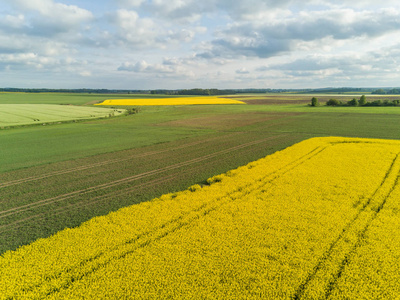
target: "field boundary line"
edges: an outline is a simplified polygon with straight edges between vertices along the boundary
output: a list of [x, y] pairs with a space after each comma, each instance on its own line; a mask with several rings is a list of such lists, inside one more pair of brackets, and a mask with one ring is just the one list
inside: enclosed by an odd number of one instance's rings
[[[170, 175], [134, 186], [122, 189], [109, 193], [91, 198], [90, 203], [83, 200], [79, 202], [71, 204], [52, 210], [52, 215], [58, 215], [63, 213], [71, 209], [76, 209], [82, 207], [90, 206], [97, 203], [104, 201], [110, 198], [115, 196], [120, 197], [141, 188], [145, 186], [153, 186], [160, 183], [167, 181], [173, 178], [175, 178], [175, 174]], [[34, 218], [42, 216], [47, 213], [39, 213], [28, 217], [5, 225], [0, 225], [0, 233], [7, 232], [7, 228], [15, 229], [21, 227], [23, 223]], [[190, 172], [181, 171], [180, 174], [184, 173], [188, 173]], [[95, 199], [99, 200], [91, 201]]]
[[[220, 197], [201, 204], [194, 209], [190, 210], [184, 215], [180, 215], [154, 228], [149, 231], [140, 233], [133, 237], [118, 244], [107, 252], [101, 252], [91, 257], [89, 257], [64, 270], [62, 274], [60, 273], [46, 276], [45, 281], [50, 285], [50, 281], [56, 280], [62, 276], [65, 277], [64, 282], [60, 283], [54, 282], [56, 286], [50, 287], [46, 295], [51, 295], [62, 289], [67, 289], [76, 282], [102, 268], [116, 259], [121, 259], [141, 248], [151, 244], [153, 242], [161, 239], [185, 226], [189, 225], [193, 221], [214, 211], [226, 204], [235, 201], [241, 196], [240, 191], [243, 187], [240, 186]], [[319, 146], [297, 159], [289, 163], [277, 170], [267, 174], [258, 180], [250, 184], [255, 187], [253, 190], [257, 189], [260, 185], [265, 186], [281, 176], [294, 169], [324, 151], [329, 145], [323, 147]], [[71, 276], [64, 276], [68, 273], [74, 272], [78, 268], [86, 267], [86, 270], [82, 270], [76, 275], [72, 273]], [[32, 290], [45, 284], [42, 282], [26, 289]], [[230, 197], [235, 194], [237, 196]]]
[[[377, 215], [394, 189], [399, 180], [400, 168], [400, 153], [398, 153], [393, 160], [380, 184], [372, 194], [364, 205], [342, 230], [338, 237], [331, 243], [329, 247], [322, 255], [313, 269], [306, 278], [299, 286], [292, 299], [304, 299], [325, 299], [330, 293], [337, 280], [340, 276], [342, 270], [347, 262], [349, 255], [361, 240], [363, 234]], [[318, 291], [319, 295], [316, 295], [314, 291]]]
[[258, 144], [283, 136], [281, 135], [275, 136], [260, 140], [250, 142], [219, 151], [189, 160], [172, 165], [138, 174], [117, 180], [80, 190], [37, 201], [35, 202], [20, 206], [11, 208], [0, 212], [0, 220], [5, 218], [28, 210], [69, 199], [75, 196], [79, 196], [113, 187], [122, 184], [129, 183], [136, 180], [142, 179], [146, 177], [159, 174], [168, 171], [186, 166], [206, 160], [214, 157], [257, 144]]
[[[85, 206], [89, 206], [108, 199], [110, 196], [115, 195], [115, 191], [114, 193], [97, 196], [90, 199], [95, 201], [87, 202], [81, 201], [73, 204], [69, 204], [63, 207], [60, 207], [52, 210], [52, 216], [61, 214], [67, 210], [71, 208], [80, 208]], [[17, 221], [0, 226], [0, 233], [7, 231], [7, 228], [15, 229], [23, 225], [23, 223], [31, 219], [39, 217], [44, 215], [48, 212], [42, 212], [44, 213], [39, 213]], [[136, 189], [144, 187], [150, 186], [161, 183], [166, 179], [170, 179], [176, 176], [173, 174], [165, 177], [160, 178], [147, 182], [122, 190], [125, 194]]]
[[[70, 277], [70, 280], [61, 284], [50, 293], [51, 294], [60, 290], [68, 288], [76, 282], [100, 269], [115, 260], [122, 259], [138, 250], [147, 246], [154, 242], [159, 240], [180, 229], [191, 224], [192, 222], [201, 218], [229, 203], [235, 201], [242, 196], [241, 192], [242, 186], [238, 186], [232, 191], [216, 199], [203, 203], [195, 209], [190, 211], [186, 215], [182, 215], [163, 224], [149, 232], [142, 233], [126, 241], [122, 244], [116, 245], [114, 249], [110, 249], [116, 254], [103, 253], [92, 258], [85, 260], [89, 263], [93, 262], [93, 266], [88, 266], [88, 270], [85, 272], [80, 271], [78, 276]], [[250, 184], [253, 188], [250, 193], [257, 189], [260, 185], [265, 186], [290, 171], [296, 168], [325, 150], [328, 146], [323, 147], [317, 147], [307, 154], [279, 169], [266, 175], [261, 179]], [[100, 259], [102, 255], [107, 256], [103, 258], [104, 261], [96, 263], [96, 259]], [[82, 267], [83, 263], [79, 263], [76, 267]], [[125, 248], [121, 254], [121, 247]], [[65, 270], [73, 272], [72, 267], [71, 270]], [[146, 240], [141, 241], [142, 238]], [[267, 178], [272, 176], [272, 178]]]
[[[189, 147], [208, 142], [212, 140], [220, 138], [221, 137], [213, 137], [211, 138], [186, 144], [172, 148], [157, 151], [153, 151], [136, 155], [130, 155], [130, 156], [118, 159], [111, 159], [109, 160], [72, 168], [56, 171], [41, 175], [37, 176], [31, 176], [19, 179], [4, 182], [0, 184], [0, 189], [14, 185], [25, 183], [29, 182], [43, 179], [54, 176], [63, 175], [68, 173], [75, 172], [88, 169], [102, 166], [119, 162], [127, 161], [135, 158], [139, 158], [158, 154], [176, 150]], [[236, 132], [225, 136], [231, 136], [239, 134], [241, 132]]]

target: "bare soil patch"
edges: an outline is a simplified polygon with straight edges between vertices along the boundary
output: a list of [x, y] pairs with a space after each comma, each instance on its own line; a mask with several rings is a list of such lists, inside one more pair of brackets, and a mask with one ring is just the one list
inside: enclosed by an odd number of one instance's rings
[[[306, 105], [311, 103], [312, 97], [316, 97], [320, 103], [326, 103], [330, 99], [336, 99], [340, 101], [345, 102], [352, 100], [354, 98], [359, 99], [361, 95], [319, 95], [277, 95], [253, 96], [244, 96], [232, 97], [248, 104], [257, 105], [271, 105], [294, 104], [302, 104]], [[374, 101], [379, 99], [383, 100], [387, 100], [391, 101], [400, 99], [400, 96], [390, 95], [367, 95], [367, 101]]]
[[301, 114], [299, 113], [271, 113], [267, 112], [263, 113], [256, 112], [254, 113], [242, 113], [236, 114], [216, 115], [194, 118], [171, 121], [159, 124], [157, 125], [168, 126], [178, 126], [200, 128], [220, 130], [226, 130], [246, 126], [251, 125], [262, 122], [284, 118], [288, 116]]
[[310, 103], [311, 100], [310, 99], [304, 100], [306, 99], [300, 99], [294, 100], [296, 99], [291, 100], [279, 99], [280, 98], [274, 99], [265, 99], [261, 98], [259, 99], [247, 99], [249, 100], [244, 99], [240, 100], [247, 104], [258, 105], [272, 105], [291, 104], [306, 104]]

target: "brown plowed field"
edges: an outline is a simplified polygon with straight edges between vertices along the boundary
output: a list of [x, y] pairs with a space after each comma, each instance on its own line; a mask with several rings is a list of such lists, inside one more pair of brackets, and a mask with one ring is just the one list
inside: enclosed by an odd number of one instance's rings
[[[261, 96], [240, 96], [236, 97], [232, 96], [233, 99], [236, 99], [246, 103], [246, 104], [259, 105], [272, 105], [295, 104], [310, 104], [312, 97], [316, 97], [320, 103], [324, 103], [333, 98], [343, 102], [351, 101], [354, 98], [359, 99], [361, 95], [263, 95]], [[374, 101], [379, 99], [392, 101], [393, 100], [399, 100], [400, 96], [374, 95], [367, 95], [367, 101]]]

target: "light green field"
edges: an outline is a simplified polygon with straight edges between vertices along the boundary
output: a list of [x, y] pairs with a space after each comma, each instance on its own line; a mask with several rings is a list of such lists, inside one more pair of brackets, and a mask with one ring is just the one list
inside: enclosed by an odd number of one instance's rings
[[83, 105], [90, 105], [101, 102], [108, 99], [122, 99], [126, 98], [130, 99], [137, 98], [150, 98], [148, 99], [157, 98], [184, 97], [184, 96], [159, 95], [145, 94], [108, 94], [86, 93], [10, 93], [0, 92], [0, 104], [60, 104]]
[[88, 107], [67, 105], [36, 104], [0, 104], [0, 127], [7, 127], [23, 125], [40, 124], [59, 122], [77, 120], [81, 120], [101, 118], [120, 115], [125, 111], [122, 109], [116, 109], [92, 107]]

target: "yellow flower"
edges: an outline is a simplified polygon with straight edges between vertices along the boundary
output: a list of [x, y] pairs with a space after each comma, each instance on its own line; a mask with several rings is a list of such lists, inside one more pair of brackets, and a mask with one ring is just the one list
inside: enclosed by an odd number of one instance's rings
[[117, 105], [130, 106], [144, 106], [148, 105], [152, 106], [161, 105], [188, 105], [211, 104], [245, 104], [244, 102], [236, 100], [226, 98], [222, 98], [214, 96], [205, 96], [201, 97], [191, 97], [169, 98], [164, 98], [132, 99], [113, 99], [107, 100], [95, 105], [109, 105], [113, 106]]
[[0, 299], [79, 299], [117, 299], [127, 297], [142, 299], [291, 299], [296, 297], [306, 299], [344, 298], [353, 299], [397, 299], [400, 295], [400, 272], [398, 266], [400, 259], [400, 184], [400, 141], [330, 137], [307, 140], [247, 165], [209, 179], [206, 186], [195, 185], [184, 191], [165, 195], [151, 201], [124, 208], [105, 216], [97, 217], [74, 229], [66, 229], [47, 239], [41, 239], [17, 250], [7, 252], [0, 257]]

